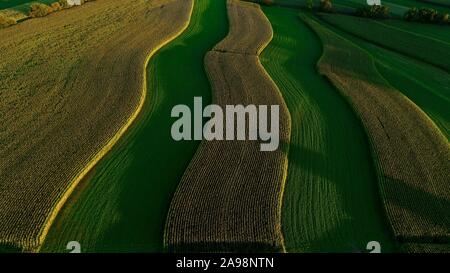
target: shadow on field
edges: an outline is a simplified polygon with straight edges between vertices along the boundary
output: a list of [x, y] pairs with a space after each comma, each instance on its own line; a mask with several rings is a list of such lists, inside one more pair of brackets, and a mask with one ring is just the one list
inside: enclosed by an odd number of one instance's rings
[[[306, 147], [301, 146], [291, 143], [289, 144], [285, 142], [280, 142], [281, 151], [288, 155], [289, 151], [296, 151], [296, 153], [301, 154], [303, 158], [308, 160], [302, 160], [298, 157], [289, 157], [289, 165], [296, 165], [307, 172], [314, 174], [315, 176], [319, 176], [331, 181], [335, 180], [330, 174], [330, 173], [327, 169], [327, 161], [323, 155], [316, 151], [310, 149]], [[290, 148], [283, 148], [288, 147]]]
[[[387, 202], [392, 203], [397, 207], [405, 210], [408, 215], [418, 216], [422, 221], [417, 223], [419, 227], [429, 231], [430, 234], [425, 234], [418, 236], [405, 235], [403, 236], [397, 236], [398, 242], [419, 243], [450, 243], [450, 218], [449, 214], [450, 210], [450, 200], [447, 198], [443, 198], [421, 190], [414, 188], [402, 181], [388, 177], [384, 177], [390, 182], [389, 192], [387, 195]], [[438, 235], [434, 235], [431, 233], [435, 230], [443, 231], [444, 234]], [[411, 229], [414, 227], [406, 227], [406, 229]], [[407, 221], [410, 223], [413, 221]]]

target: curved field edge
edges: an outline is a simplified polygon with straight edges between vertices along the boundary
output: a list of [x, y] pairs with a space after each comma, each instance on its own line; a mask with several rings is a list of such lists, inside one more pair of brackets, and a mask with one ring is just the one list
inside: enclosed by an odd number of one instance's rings
[[[58, 203], [55, 205], [44, 226], [39, 237], [40, 244], [37, 250], [38, 253], [55, 219], [63, 206], [74, 191], [79, 183], [97, 164], [116, 144], [133, 124], [139, 115], [143, 107], [147, 94], [147, 73], [146, 68], [150, 60], [154, 54], [181, 34], [189, 26], [189, 20], [186, 20], [178, 31], [164, 40], [155, 48], [149, 53], [143, 65], [143, 86], [139, 102], [133, 114], [129, 117], [127, 121], [107, 144], [98, 152], [69, 185], [69, 187], [62, 196]], [[194, 1], [190, 0], [191, 2], [189, 14], [191, 14], [193, 9]]]
[[382, 244], [384, 253], [394, 251], [393, 239], [385, 218], [379, 195], [375, 172], [365, 133], [351, 107], [333, 86], [315, 69], [317, 61], [323, 53], [320, 39], [298, 16], [298, 10], [278, 7], [262, 7], [271, 22], [274, 30], [274, 38], [262, 54], [261, 59], [263, 64], [280, 89], [291, 113], [292, 131], [289, 153], [289, 165], [283, 204], [283, 215], [282, 222], [286, 250], [290, 252], [343, 252], [364, 251], [367, 241], [376, 240]]
[[425, 62], [436, 67], [440, 68], [448, 73], [450, 70], [450, 63], [446, 60], [450, 59], [450, 44], [443, 41], [415, 33], [380, 22], [366, 18], [352, 17], [351, 21], [347, 19], [350, 16], [336, 14], [330, 15], [324, 14], [319, 17], [337, 28], [341, 29], [367, 41], [380, 46]]
[[[450, 138], [450, 113], [447, 109], [450, 101], [450, 74], [441, 69], [432, 66], [426, 63], [390, 50], [380, 46], [372, 44], [354, 35], [345, 28], [335, 28], [330, 20], [322, 21], [328, 26], [332, 27], [335, 32], [358, 45], [374, 58], [378, 70], [385, 79], [395, 88], [404, 94], [425, 112], [432, 119], [435, 124], [448, 139]], [[437, 30], [439, 35], [442, 26], [428, 25], [423, 25], [428, 28], [426, 34], [430, 34]], [[347, 26], [351, 22], [355, 23], [356, 18], [351, 16], [343, 17], [341, 15], [340, 20], [348, 20]], [[411, 28], [421, 24], [415, 23], [405, 23], [401, 28]], [[327, 15], [322, 15], [318, 18], [323, 19]], [[395, 23], [399, 23], [399, 21], [392, 21], [391, 24]], [[367, 28], [366, 32], [370, 32], [370, 28]], [[375, 23], [381, 24], [379, 21]]]
[[202, 141], [196, 153], [177, 188], [171, 203], [167, 219], [164, 237], [165, 248], [171, 252], [273, 252], [284, 251], [284, 244], [281, 231], [281, 203], [287, 171], [287, 162], [288, 142], [290, 131], [290, 116], [280, 92], [260, 63], [257, 55], [272, 38], [272, 30], [269, 22], [257, 5], [233, 0], [227, 0], [227, 7], [230, 24], [230, 31], [224, 40], [205, 56], [205, 65], [213, 90], [213, 101], [224, 109], [226, 105], [268, 105], [277, 102], [280, 107], [280, 147], [271, 152], [263, 152], [259, 150], [260, 141]]
[[200, 141], [173, 141], [170, 132], [175, 118], [171, 118], [171, 109], [176, 105], [182, 104], [192, 106], [194, 96], [202, 96], [205, 104], [210, 102], [211, 89], [203, 64], [204, 54], [227, 34], [225, 1], [216, 1], [196, 0], [188, 28], [178, 37], [168, 45], [156, 53], [147, 66], [148, 99], [138, 120], [120, 142], [93, 170], [83, 182], [58, 217], [56, 224], [46, 242], [43, 251], [58, 252], [65, 251], [65, 244], [70, 240], [78, 240], [82, 246], [83, 252], [163, 252], [162, 244], [164, 224], [171, 197], [182, 175], [199, 145]]
[[[371, 55], [355, 44], [336, 34], [312, 17], [303, 14], [302, 18], [315, 30], [328, 46], [329, 54], [324, 54], [321, 59], [321, 72], [328, 76], [349, 101], [362, 120], [369, 137], [379, 179], [382, 198], [389, 221], [397, 241], [401, 243], [448, 243], [450, 219], [446, 212], [450, 205], [445, 179], [446, 175], [449, 171], [447, 163], [450, 156], [450, 147], [447, 140], [428, 116], [410, 100], [392, 87], [376, 69], [375, 63]], [[347, 60], [346, 54], [360, 60], [357, 66], [351, 67]], [[363, 96], [354, 90], [366, 90]], [[373, 101], [369, 104], [369, 97]]]
[[[121, 1], [102, 0], [35, 20], [30, 20], [10, 28], [0, 30], [2, 38], [1, 51], [6, 55], [1, 57], [0, 100], [2, 119], [0, 141], [5, 144], [0, 147], [2, 162], [0, 166], [1, 187], [0, 194], [0, 235], [2, 243], [13, 242], [27, 252], [38, 248], [41, 231], [54, 207], [75, 177], [127, 121], [138, 105], [143, 83], [141, 68], [150, 50], [158, 45], [160, 41], [176, 31], [182, 20], [172, 20], [173, 14], [180, 18], [187, 18], [188, 2], [160, 0], [150, 2], [125, 0]], [[154, 5], [162, 2], [170, 3], [163, 8]]]

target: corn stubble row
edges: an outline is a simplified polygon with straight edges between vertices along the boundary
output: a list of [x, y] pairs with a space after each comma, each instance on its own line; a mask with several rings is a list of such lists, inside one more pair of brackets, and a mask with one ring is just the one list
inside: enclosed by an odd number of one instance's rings
[[389, 222], [396, 238], [399, 242], [424, 243], [450, 243], [450, 188], [449, 184], [450, 164], [450, 148], [447, 140], [426, 114], [407, 98], [388, 84], [379, 74], [368, 54], [355, 46], [327, 30], [306, 16], [302, 16], [305, 20], [318, 34], [324, 43], [324, 55], [319, 64], [320, 71], [329, 78], [353, 107], [355, 111], [361, 119], [369, 138], [372, 147], [378, 173], [382, 198]]
[[51, 223], [51, 218], [71, 189], [76, 178], [105, 147], [136, 114], [145, 96], [142, 89], [143, 83], [144, 64], [150, 52], [179, 33], [189, 20], [193, 2], [182, 0], [135, 1], [127, 0], [120, 1], [102, 0], [81, 7], [60, 12], [47, 17], [28, 21], [0, 31], [2, 57], [0, 61], [0, 114], [2, 121], [0, 127], [0, 245], [13, 245], [26, 251], [35, 251], [42, 242], [45, 231]]
[[[283, 251], [283, 241], [281, 231], [281, 202], [287, 167], [287, 155], [282, 146], [273, 152], [260, 152], [260, 141], [203, 141], [185, 173], [173, 198], [168, 215], [165, 232], [165, 247], [170, 251], [225, 251], [250, 250], [255, 248], [270, 251]], [[280, 105], [280, 142], [287, 145], [290, 137], [290, 117], [286, 106], [277, 88], [260, 63], [257, 55], [270, 40], [272, 36], [272, 30], [270, 24], [258, 6], [237, 1], [228, 1], [228, 10], [231, 26], [231, 30], [225, 40], [212, 51], [208, 52], [205, 59], [205, 65], [213, 90], [213, 102], [223, 107], [228, 104]]]

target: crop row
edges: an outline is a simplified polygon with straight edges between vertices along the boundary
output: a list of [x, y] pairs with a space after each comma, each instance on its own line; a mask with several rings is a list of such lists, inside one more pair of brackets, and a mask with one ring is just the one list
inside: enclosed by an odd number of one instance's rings
[[316, 21], [303, 14], [302, 18], [317, 32], [324, 44], [324, 54], [319, 64], [320, 72], [326, 75], [353, 107], [355, 111], [361, 119], [369, 138], [373, 151], [379, 178], [381, 195], [389, 221], [395, 236], [401, 242], [449, 242], [450, 218], [448, 212], [450, 208], [448, 183], [450, 148], [447, 140], [424, 112], [398, 91], [392, 88], [379, 74], [369, 54], [355, 45], [330, 31]]
[[82, 177], [112, 146], [136, 117], [145, 98], [142, 90], [144, 65], [149, 53], [176, 35], [189, 19], [191, 1], [168, 1], [163, 9], [148, 2], [103, 0], [75, 9], [71, 9], [37, 20], [27, 21], [15, 27], [1, 30], [2, 43], [0, 51], [7, 57], [0, 59], [0, 113], [4, 114], [0, 128], [0, 155], [2, 159], [0, 167], [0, 244], [13, 244], [26, 251], [34, 251], [39, 247], [52, 221], [68, 196]]
[[[270, 41], [272, 30], [268, 21], [257, 5], [229, 0], [228, 6], [231, 28], [229, 35], [217, 50], [209, 52], [205, 59], [205, 65], [213, 90], [213, 102], [223, 107], [230, 104], [280, 105], [280, 143], [284, 143], [274, 152], [261, 152], [259, 141], [203, 141], [184, 175], [173, 198], [167, 218], [165, 234], [165, 246], [170, 251], [218, 251], [257, 250], [279, 251], [283, 250], [283, 241], [281, 231], [281, 202], [287, 167], [286, 147], [290, 136], [290, 120], [288, 111], [277, 88], [259, 62], [258, 56], [254, 54]], [[240, 27], [244, 25], [245, 33], [236, 33]]]

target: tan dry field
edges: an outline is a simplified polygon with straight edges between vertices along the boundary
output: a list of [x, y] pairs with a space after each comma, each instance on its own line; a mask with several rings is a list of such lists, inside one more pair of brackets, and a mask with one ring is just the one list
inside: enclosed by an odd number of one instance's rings
[[[213, 102], [223, 107], [228, 104], [280, 105], [280, 146], [275, 152], [260, 152], [260, 141], [203, 141], [185, 173], [173, 198], [168, 215], [165, 232], [165, 247], [170, 251], [250, 251], [255, 250], [280, 251], [284, 250], [281, 228], [281, 203], [287, 169], [287, 149], [291, 129], [289, 113], [280, 92], [260, 63], [257, 55], [248, 54], [247, 49], [256, 44], [265, 45], [271, 40], [272, 30], [259, 6], [229, 1], [228, 6], [230, 12], [231, 31], [225, 40], [234, 45], [242, 44], [242, 48], [232, 47], [233, 53], [227, 53], [226, 47], [222, 47], [221, 51], [209, 51], [205, 59], [205, 65], [213, 90]], [[235, 33], [239, 28], [235, 25], [247, 25], [245, 33]], [[252, 41], [251, 45], [244, 43], [240, 34], [244, 35], [246, 41]], [[257, 39], [249, 35], [254, 35], [261, 38]]]
[[227, 8], [229, 23], [229, 32], [226, 38], [224, 39], [214, 47], [214, 51], [244, 54], [255, 55], [259, 55], [261, 52], [271, 40], [273, 36], [273, 34], [270, 22], [264, 15], [257, 4], [235, 0], [228, 0], [227, 4]]
[[136, 117], [145, 98], [145, 65], [152, 52], [178, 35], [188, 24], [193, 2], [184, 0], [131, 1], [98, 0], [79, 7], [55, 13], [43, 18], [29, 20], [12, 27], [0, 30], [2, 56], [0, 65], [0, 159], [0, 244], [19, 247], [26, 251], [33, 251], [37, 249], [57, 212], [79, 180], [115, 142]]
[[319, 70], [331, 80], [353, 107], [356, 113], [361, 119], [369, 138], [373, 150], [380, 183], [381, 192], [387, 215], [395, 236], [401, 242], [430, 243], [448, 243], [450, 239], [450, 188], [448, 182], [450, 171], [450, 150], [449, 143], [436, 126], [422, 110], [401, 93], [390, 86], [381, 76], [376, 69], [370, 55], [349, 42], [341, 38], [304, 16], [305, 20], [313, 27], [324, 43], [324, 54], [319, 64]]

